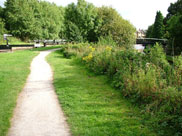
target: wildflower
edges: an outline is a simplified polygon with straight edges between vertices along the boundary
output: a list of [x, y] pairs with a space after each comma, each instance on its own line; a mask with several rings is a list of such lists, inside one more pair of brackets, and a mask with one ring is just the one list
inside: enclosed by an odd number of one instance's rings
[[95, 48], [92, 48], [92, 52], [96, 51], [95, 50]]
[[85, 57], [82, 58], [83, 60], [87, 62], [91, 61], [93, 57], [92, 53], [93, 52], [89, 53], [89, 55]]
[[113, 49], [111, 47], [107, 46], [106, 49], [106, 51], [110, 51], [109, 52]]
[[81, 58], [85, 61], [86, 59], [86, 57]]
[[91, 46], [88, 48], [91, 49], [91, 52], [94, 52], [95, 50], [96, 49]]

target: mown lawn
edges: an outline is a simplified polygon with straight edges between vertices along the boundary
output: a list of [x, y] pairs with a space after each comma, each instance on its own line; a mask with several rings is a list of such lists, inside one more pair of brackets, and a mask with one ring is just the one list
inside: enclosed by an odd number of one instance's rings
[[10, 119], [12, 116], [13, 110], [16, 104], [17, 97], [20, 92], [22, 89], [26, 81], [26, 79], [30, 71], [29, 66], [30, 68], [30, 63], [33, 58], [34, 57], [39, 53], [37, 52], [30, 51], [26, 50], [28, 51], [18, 51], [11, 53], [0, 53], [0, 136], [5, 136], [10, 125]]
[[54, 49], [60, 48], [62, 46], [60, 45], [56, 45], [52, 46], [44, 47], [34, 48], [30, 50], [32, 51], [44, 51]]
[[82, 66], [76, 63], [76, 60], [72, 59], [66, 59], [57, 51], [48, 56], [48, 60], [53, 68], [54, 74], [54, 85], [60, 102], [65, 114], [72, 133], [75, 136], [137, 136], [157, 136], [152, 130], [143, 117], [140, 113], [138, 108], [134, 106], [121, 96], [121, 93], [118, 91], [113, 89], [108, 85], [106, 77], [102, 76], [96, 76], [89, 72]]

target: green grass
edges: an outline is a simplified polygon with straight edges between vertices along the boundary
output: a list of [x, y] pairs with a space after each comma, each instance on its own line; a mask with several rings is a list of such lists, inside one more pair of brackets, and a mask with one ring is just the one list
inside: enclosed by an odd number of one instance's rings
[[17, 97], [20, 92], [22, 89], [26, 81], [26, 79], [30, 71], [29, 68], [32, 58], [38, 54], [38, 52], [34, 52], [30, 51], [26, 50], [28, 51], [17, 51], [13, 53], [0, 53], [0, 136], [5, 136], [10, 125], [10, 118], [12, 117], [12, 113], [14, 108], [16, 104]]
[[30, 50], [32, 51], [43, 51], [47, 50], [56, 49], [61, 47], [61, 45], [53, 45], [55, 46], [44, 47], [34, 48]]
[[[9, 45], [16, 45], [19, 44], [17, 45], [26, 44], [32, 44], [34, 43], [30, 43], [24, 42], [19, 39], [15, 37], [8, 37], [9, 43], [8, 41]], [[0, 45], [6, 45], [6, 41], [4, 40], [2, 35], [0, 35]]]
[[134, 107], [132, 104], [122, 97], [120, 92], [112, 88], [108, 85], [106, 77], [102, 76], [96, 76], [89, 72], [82, 66], [77, 64], [75, 59], [66, 59], [57, 51], [48, 56], [48, 60], [52, 67], [54, 72], [54, 84], [58, 98], [60, 102], [65, 114], [72, 133], [75, 136], [156, 136], [152, 129], [143, 116], [137, 107]]

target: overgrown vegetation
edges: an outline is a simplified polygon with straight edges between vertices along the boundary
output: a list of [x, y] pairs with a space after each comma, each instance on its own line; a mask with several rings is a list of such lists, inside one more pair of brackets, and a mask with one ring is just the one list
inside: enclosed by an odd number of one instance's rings
[[12, 116], [13, 110], [16, 104], [17, 97], [24, 85], [27, 77], [30, 71], [29, 68], [32, 58], [38, 54], [37, 52], [27, 51], [17, 51], [13, 53], [1, 53], [0, 56], [0, 136], [5, 136], [10, 125], [10, 120]]
[[77, 61], [72, 59], [65, 59], [61, 53], [58, 51], [51, 54], [48, 58], [48, 60], [52, 67], [54, 72], [54, 83], [55, 89], [65, 114], [73, 136], [101, 136], [105, 135], [110, 136], [156, 136], [152, 129], [150, 124], [151, 120], [147, 119], [140, 113], [138, 108], [134, 106], [129, 102], [122, 97], [119, 91], [113, 89], [107, 84], [107, 80], [105, 76], [96, 76], [92, 73], [87, 71], [84, 67], [79, 65]]
[[160, 135], [170, 136], [173, 135], [182, 135], [182, 124], [181, 120], [182, 116], [181, 112], [182, 106], [182, 74], [181, 76], [182, 68], [182, 57], [180, 56], [174, 58], [174, 62], [171, 66], [166, 58], [165, 54], [162, 47], [157, 44], [152, 48], [144, 53], [137, 52], [131, 49], [122, 49], [118, 47], [108, 46], [83, 46], [80, 44], [78, 45], [70, 45], [64, 46], [61, 50], [66, 58], [67, 57], [76, 56], [81, 62], [87, 66], [87, 68], [97, 74], [103, 74], [108, 76], [113, 86], [121, 91], [122, 95], [129, 99], [134, 103], [136, 103], [143, 109], [143, 113], [151, 114], [153, 116], [159, 119], [156, 123], [161, 130]]

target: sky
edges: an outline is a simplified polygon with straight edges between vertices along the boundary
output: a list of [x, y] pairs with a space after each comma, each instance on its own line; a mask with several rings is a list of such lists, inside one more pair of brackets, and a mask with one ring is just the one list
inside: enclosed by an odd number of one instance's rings
[[[138, 29], [147, 29], [149, 25], [153, 24], [155, 19], [156, 13], [159, 9], [162, 12], [163, 16], [166, 16], [168, 7], [170, 6], [170, 3], [173, 3], [177, 1], [178, 0], [86, 0], [86, 1], [94, 4], [95, 6], [100, 7], [104, 5], [105, 6], [110, 6], [116, 9], [123, 18], [127, 20], [132, 24]], [[71, 3], [73, 2], [75, 3], [78, 1], [76, 0], [44, 0], [46, 1], [53, 2], [57, 4], [59, 6], [66, 6]], [[2, 6], [5, 0], [0, 0], [0, 5]]]

